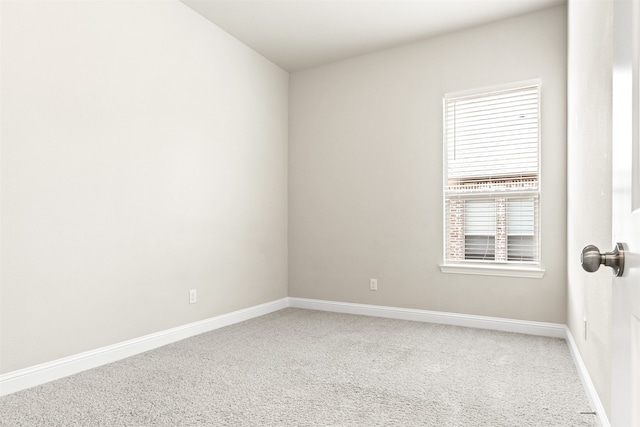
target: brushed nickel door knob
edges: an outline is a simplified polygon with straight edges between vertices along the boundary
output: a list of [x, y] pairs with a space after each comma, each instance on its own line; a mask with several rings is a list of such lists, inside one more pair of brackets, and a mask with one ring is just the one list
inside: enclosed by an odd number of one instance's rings
[[622, 243], [616, 243], [616, 246], [612, 252], [600, 253], [599, 249], [593, 245], [588, 245], [582, 250], [581, 257], [581, 263], [584, 270], [588, 272], [596, 272], [599, 268], [601, 264], [612, 268], [615, 276], [618, 277], [622, 276], [624, 269], [624, 247]]

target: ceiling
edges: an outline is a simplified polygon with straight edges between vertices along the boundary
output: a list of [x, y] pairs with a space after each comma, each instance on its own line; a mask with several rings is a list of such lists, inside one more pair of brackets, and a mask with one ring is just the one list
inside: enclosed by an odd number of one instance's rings
[[287, 71], [296, 71], [403, 44], [565, 3], [567, 0], [180, 0], [185, 4], [227, 32]]

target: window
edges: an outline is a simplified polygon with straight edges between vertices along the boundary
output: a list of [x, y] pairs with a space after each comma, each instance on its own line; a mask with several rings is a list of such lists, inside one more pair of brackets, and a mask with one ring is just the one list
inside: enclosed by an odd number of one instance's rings
[[481, 93], [458, 95], [446, 95], [444, 99], [444, 225], [445, 233], [444, 266], [479, 267], [502, 269], [540, 270], [539, 183], [539, 138], [540, 130], [539, 115], [540, 83], [536, 81]]

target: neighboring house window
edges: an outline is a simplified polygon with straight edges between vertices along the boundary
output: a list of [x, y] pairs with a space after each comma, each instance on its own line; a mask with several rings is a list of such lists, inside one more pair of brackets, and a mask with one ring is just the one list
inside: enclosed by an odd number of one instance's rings
[[444, 166], [445, 244], [444, 257], [445, 265], [466, 264], [535, 268], [540, 266], [539, 186], [540, 85], [538, 81], [509, 88], [462, 96], [446, 95], [444, 99]]

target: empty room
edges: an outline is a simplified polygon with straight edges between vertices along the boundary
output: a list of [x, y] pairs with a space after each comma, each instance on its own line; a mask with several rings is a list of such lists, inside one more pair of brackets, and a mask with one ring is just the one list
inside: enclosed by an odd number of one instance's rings
[[0, 426], [640, 426], [640, 4], [627, 0], [0, 0]]

